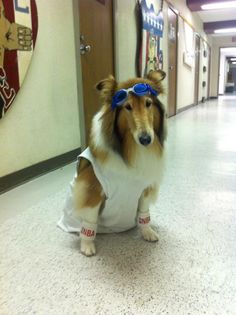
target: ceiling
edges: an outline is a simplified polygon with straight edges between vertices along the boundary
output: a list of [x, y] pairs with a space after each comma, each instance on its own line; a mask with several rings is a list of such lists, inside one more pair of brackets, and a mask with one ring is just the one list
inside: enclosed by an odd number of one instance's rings
[[199, 11], [197, 12], [203, 22], [213, 22], [217, 21], [234, 20], [236, 17], [236, 8], [232, 9], [214, 10], [203, 11]]
[[214, 31], [218, 29], [235, 28], [236, 28], [236, 8], [232, 8], [213, 10], [202, 10], [201, 6], [205, 4], [220, 3], [218, 2], [225, 3], [233, 0], [187, 0], [186, 3], [189, 9], [193, 12], [197, 13], [204, 24], [204, 31], [208, 34], [212, 35], [213, 36], [236, 36], [236, 31], [235, 33], [215, 34]]

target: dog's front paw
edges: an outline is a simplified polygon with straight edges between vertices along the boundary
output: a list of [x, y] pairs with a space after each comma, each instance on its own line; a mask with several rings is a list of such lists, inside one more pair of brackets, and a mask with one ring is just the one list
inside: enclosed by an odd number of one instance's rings
[[94, 241], [88, 240], [81, 240], [81, 253], [87, 256], [92, 256], [96, 254], [96, 250], [95, 246]]
[[143, 227], [142, 229], [141, 227], [141, 232], [143, 237], [146, 241], [153, 242], [154, 242], [158, 241], [159, 237], [158, 239], [158, 234], [150, 227]]

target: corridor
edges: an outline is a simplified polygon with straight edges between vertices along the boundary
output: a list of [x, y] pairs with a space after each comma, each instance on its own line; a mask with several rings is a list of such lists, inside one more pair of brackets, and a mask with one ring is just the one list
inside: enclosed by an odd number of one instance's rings
[[[66, 234], [56, 227], [56, 222], [60, 217], [69, 182], [74, 172], [74, 163], [12, 190], [0, 196], [0, 258], [0, 311], [1, 315], [34, 314], [102, 314], [130, 314], [140, 315], [151, 314], [236, 315], [236, 132], [236, 97], [225, 96], [213, 101], [209, 101], [186, 111], [169, 120], [168, 149], [166, 171], [158, 202], [151, 212], [153, 221], [159, 232], [159, 242], [154, 244], [143, 242], [136, 229], [129, 232], [113, 235], [98, 235], [97, 240], [98, 254], [90, 259], [79, 254], [79, 236]], [[19, 207], [18, 215], [14, 214]]]

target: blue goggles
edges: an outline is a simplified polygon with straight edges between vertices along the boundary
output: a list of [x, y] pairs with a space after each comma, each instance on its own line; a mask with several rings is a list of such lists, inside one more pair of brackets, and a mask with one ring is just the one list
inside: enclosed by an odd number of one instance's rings
[[158, 93], [148, 84], [144, 83], [137, 83], [139, 84], [135, 84], [133, 87], [126, 89], [122, 89], [116, 92], [112, 99], [112, 108], [113, 110], [118, 106], [122, 105], [127, 99], [130, 92], [137, 96], [141, 96], [149, 94], [156, 96], [157, 96]]

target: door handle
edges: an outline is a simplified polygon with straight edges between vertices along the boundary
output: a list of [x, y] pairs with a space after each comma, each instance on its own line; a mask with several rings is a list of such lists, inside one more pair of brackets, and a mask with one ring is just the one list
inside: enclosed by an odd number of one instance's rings
[[80, 54], [83, 55], [90, 52], [91, 50], [91, 46], [86, 44], [80, 44]]
[[169, 70], [173, 70], [174, 67], [173, 66], [169, 66]]

